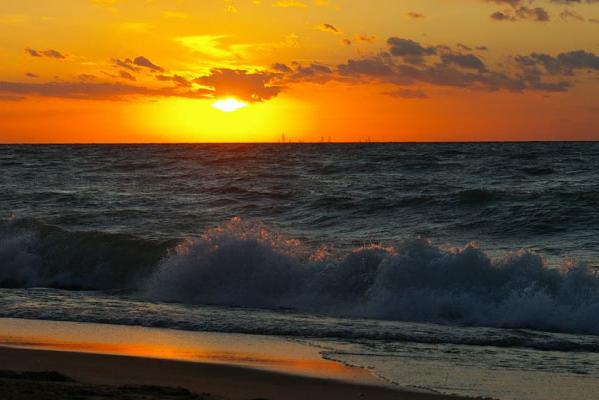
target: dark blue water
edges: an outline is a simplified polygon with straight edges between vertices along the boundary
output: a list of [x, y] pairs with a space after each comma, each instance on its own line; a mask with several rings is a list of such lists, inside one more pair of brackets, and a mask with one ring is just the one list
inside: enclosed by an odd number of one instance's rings
[[[384, 379], [458, 393], [497, 395], [502, 398], [563, 398], [564, 392], [552, 388], [539, 397], [548, 373], [562, 390], [570, 385], [596, 390], [599, 372], [588, 363], [599, 358], [599, 278], [595, 267], [599, 262], [599, 143], [489, 143], [477, 144], [162, 145], [140, 146], [0, 146], [0, 316], [113, 323], [200, 330], [277, 335], [310, 341], [326, 350], [328, 357], [359, 366], [371, 367]], [[436, 372], [460, 364], [465, 378], [455, 389], [446, 389], [447, 376]], [[536, 396], [524, 390], [534, 380], [539, 383]], [[409, 370], [421, 371], [412, 379]]]
[[74, 231], [120, 233], [147, 240], [170, 240], [194, 236], [235, 217], [258, 222], [315, 246], [326, 244], [341, 248], [422, 236], [435, 242], [462, 245], [476, 240], [488, 250], [526, 248], [538, 250], [548, 256], [596, 259], [598, 254], [599, 204], [599, 143], [508, 143], [502, 144], [232, 145], [84, 146], [0, 146], [0, 212], [5, 217], [28, 219]]

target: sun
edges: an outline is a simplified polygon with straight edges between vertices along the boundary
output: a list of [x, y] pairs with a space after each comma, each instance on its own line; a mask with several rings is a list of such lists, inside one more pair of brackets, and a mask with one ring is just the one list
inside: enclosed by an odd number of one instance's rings
[[238, 110], [247, 106], [247, 103], [238, 100], [234, 98], [228, 98], [219, 100], [212, 104], [213, 107], [224, 112], [230, 113]]

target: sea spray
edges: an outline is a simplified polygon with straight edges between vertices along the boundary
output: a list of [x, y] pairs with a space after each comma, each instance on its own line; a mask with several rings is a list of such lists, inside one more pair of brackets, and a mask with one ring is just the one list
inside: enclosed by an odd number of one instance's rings
[[549, 267], [543, 256], [524, 250], [509, 252], [501, 257], [493, 258], [475, 244], [459, 247], [438, 246], [425, 239], [406, 240], [388, 246], [370, 245], [347, 251], [332, 251], [323, 246], [314, 250], [297, 240], [286, 238], [256, 223], [235, 218], [219, 227], [207, 231], [198, 237], [183, 240], [175, 245], [98, 232], [72, 232], [31, 221], [11, 221], [0, 229], [0, 284], [5, 287], [48, 287], [107, 290], [130, 288], [137, 299], [195, 304], [207, 304], [275, 309], [286, 308], [335, 316], [372, 318], [392, 320], [430, 322], [599, 334], [599, 324], [595, 317], [599, 312], [599, 277], [594, 268], [566, 259], [559, 268]]
[[560, 268], [549, 268], [542, 256], [523, 250], [512, 252], [495, 260], [473, 244], [460, 248], [439, 247], [421, 239], [402, 242], [392, 247], [372, 246], [356, 249], [348, 254], [328, 258], [307, 256], [305, 248], [295, 242], [286, 241], [265, 232], [264, 228], [253, 228], [238, 219], [195, 240], [188, 240], [171, 255], [162, 260], [153, 276], [144, 284], [143, 295], [153, 299], [195, 304], [213, 304], [272, 308], [289, 307], [300, 310], [346, 316], [401, 320], [578, 332], [599, 333], [599, 325], [593, 317], [599, 310], [599, 275], [586, 265], [566, 260]]

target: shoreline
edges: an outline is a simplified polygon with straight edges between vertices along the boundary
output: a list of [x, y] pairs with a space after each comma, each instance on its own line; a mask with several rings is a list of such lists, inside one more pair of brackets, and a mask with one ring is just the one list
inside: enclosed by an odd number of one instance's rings
[[369, 370], [349, 366], [323, 358], [319, 350], [312, 346], [277, 337], [222, 333], [179, 331], [169, 329], [72, 322], [0, 318], [0, 369], [9, 374], [23, 372], [54, 372], [72, 379], [77, 383], [27, 381], [5, 379], [0, 373], [0, 393], [19, 386], [23, 392], [38, 386], [43, 394], [43, 386], [70, 385], [95, 385], [90, 392], [107, 390], [96, 385], [108, 385], [113, 389], [123, 386], [139, 385], [166, 388], [183, 388], [198, 394], [209, 393], [217, 398], [234, 400], [251, 399], [328, 400], [375, 399], [436, 400], [459, 399], [464, 397], [445, 395], [416, 388], [404, 388], [390, 384], [378, 378]]
[[[462, 397], [421, 392], [381, 385], [358, 383], [322, 378], [295, 375], [232, 365], [179, 361], [118, 355], [98, 354], [52, 350], [35, 350], [0, 346], [0, 359], [4, 361], [2, 369], [18, 372], [57, 372], [85, 386], [90, 399], [94, 396], [94, 386], [98, 391], [104, 386], [119, 388], [132, 386], [165, 388], [182, 388], [199, 395], [232, 400], [253, 399], [284, 400], [325, 399], [329, 400], [360, 399], [387, 400], [395, 399], [404, 400], [436, 400], [465, 399]], [[74, 385], [70, 382], [47, 382], [18, 380], [25, 392], [37, 386], [42, 392], [45, 386]], [[0, 378], [0, 393], [15, 381]], [[29, 399], [31, 394], [24, 393], [22, 397], [11, 397], [14, 399]]]

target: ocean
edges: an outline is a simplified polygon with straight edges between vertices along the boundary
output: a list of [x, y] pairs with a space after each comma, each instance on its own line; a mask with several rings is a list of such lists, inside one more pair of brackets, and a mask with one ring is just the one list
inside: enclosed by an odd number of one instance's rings
[[506, 399], [592, 399], [599, 385], [599, 143], [322, 144], [122, 145], [0, 146], [0, 317], [87, 322], [167, 328], [190, 331], [244, 333], [282, 337], [317, 347], [325, 358], [369, 370], [385, 382], [443, 392]]

